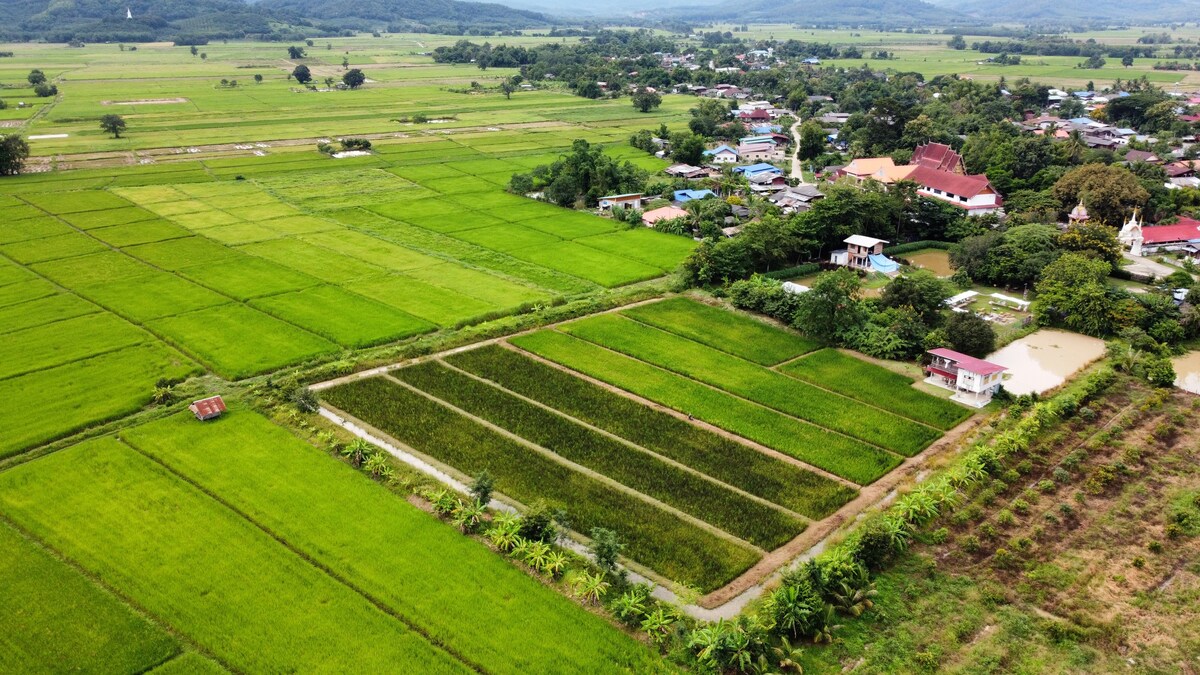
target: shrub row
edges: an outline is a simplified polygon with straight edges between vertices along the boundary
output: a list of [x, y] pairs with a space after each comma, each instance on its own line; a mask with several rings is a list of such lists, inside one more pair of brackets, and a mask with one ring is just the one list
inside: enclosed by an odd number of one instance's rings
[[804, 523], [779, 511], [744, 497], [719, 484], [706, 480], [494, 387], [434, 362], [426, 363], [396, 371], [394, 376], [438, 398], [552, 451], [561, 456], [692, 515], [753, 544], [769, 550], [778, 547], [804, 530]]
[[847, 396], [944, 430], [950, 429], [971, 415], [970, 411], [964, 407], [913, 388], [911, 379], [832, 349], [825, 349], [783, 366], [780, 371]]
[[790, 377], [668, 333], [644, 326], [615, 315], [601, 315], [566, 324], [562, 329], [567, 333], [692, 378], [798, 418], [908, 456], [914, 455], [940, 437], [940, 433], [920, 424], [830, 393]]
[[678, 297], [625, 310], [620, 313], [638, 321], [763, 365], [772, 366], [817, 349], [819, 344], [795, 334], [741, 314], [714, 307], [683, 297]]
[[574, 530], [586, 532], [597, 526], [616, 531], [628, 542], [627, 555], [674, 581], [695, 584], [705, 592], [720, 587], [755, 563], [759, 556], [752, 551], [678, 519], [669, 513], [575, 471], [395, 383], [373, 377], [322, 392], [331, 404], [356, 416], [420, 452], [472, 476], [486, 470], [495, 480], [496, 490], [529, 505], [540, 498], [569, 512]]
[[513, 338], [513, 344], [548, 359], [681, 412], [692, 415], [724, 429], [772, 448], [861, 485], [866, 485], [884, 475], [901, 462], [898, 456], [849, 437], [844, 436], [710, 387], [677, 374], [599, 347], [591, 343], [551, 330]]
[[738, 442], [713, 433], [513, 351], [494, 345], [449, 356], [446, 360], [457, 367], [495, 382], [509, 389], [736, 487], [814, 519], [823, 519], [854, 497], [857, 491], [816, 474], [770, 457]]

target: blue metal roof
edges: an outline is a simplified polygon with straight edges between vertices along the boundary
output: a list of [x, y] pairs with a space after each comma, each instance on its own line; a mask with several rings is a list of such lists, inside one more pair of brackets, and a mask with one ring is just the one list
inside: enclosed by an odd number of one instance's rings
[[716, 197], [715, 193], [711, 190], [707, 189], [699, 190], [679, 190], [674, 192], [674, 201], [680, 202], [684, 202], [701, 199], [708, 197]]

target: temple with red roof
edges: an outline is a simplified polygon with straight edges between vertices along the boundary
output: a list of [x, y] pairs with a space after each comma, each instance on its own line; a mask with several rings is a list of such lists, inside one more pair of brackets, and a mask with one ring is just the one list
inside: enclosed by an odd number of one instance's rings
[[965, 166], [962, 156], [947, 145], [939, 143], [927, 143], [917, 147], [913, 153], [910, 164], [927, 167], [934, 170], [964, 175], [966, 174]]
[[927, 351], [930, 361], [924, 368], [928, 376], [926, 382], [954, 391], [953, 400], [976, 407], [986, 406], [1001, 385], [1006, 367], [945, 348], [938, 348]]

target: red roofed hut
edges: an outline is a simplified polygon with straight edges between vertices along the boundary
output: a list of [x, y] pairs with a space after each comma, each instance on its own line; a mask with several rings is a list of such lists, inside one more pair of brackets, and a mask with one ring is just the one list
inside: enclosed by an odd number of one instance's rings
[[222, 397], [220, 395], [198, 400], [192, 403], [189, 408], [198, 420], [203, 421], [214, 419], [222, 415], [227, 409]]
[[982, 407], [991, 401], [992, 396], [1000, 387], [1006, 367], [948, 349], [940, 348], [927, 351], [932, 361], [924, 368], [928, 375], [927, 382], [956, 392], [952, 399], [976, 407]]

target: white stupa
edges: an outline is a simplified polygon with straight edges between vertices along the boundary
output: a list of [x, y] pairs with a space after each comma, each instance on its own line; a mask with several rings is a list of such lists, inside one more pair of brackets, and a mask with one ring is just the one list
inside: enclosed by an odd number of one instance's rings
[[1138, 219], [1138, 209], [1135, 208], [1130, 218], [1123, 226], [1119, 233], [1118, 237], [1121, 244], [1129, 247], [1131, 254], [1135, 256], [1141, 256], [1144, 240], [1142, 226]]
[[127, 20], [129, 20], [133, 18], [131, 10], [131, 8], [127, 7]]

